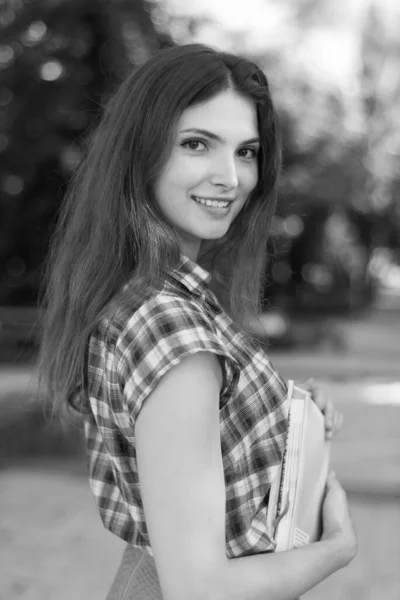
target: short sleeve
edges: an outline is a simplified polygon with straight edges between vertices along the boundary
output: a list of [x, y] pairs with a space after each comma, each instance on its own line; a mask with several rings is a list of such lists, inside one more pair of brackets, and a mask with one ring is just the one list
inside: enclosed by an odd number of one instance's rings
[[220, 395], [220, 409], [224, 406], [232, 395], [239, 379], [240, 373], [239, 365], [227, 350], [208, 317], [196, 303], [185, 299], [159, 295], [143, 304], [129, 320], [117, 343], [117, 350], [120, 357], [117, 368], [119, 381], [130, 417], [135, 421], [145, 400], [156, 387], [161, 378], [174, 366], [187, 356], [200, 352], [211, 352], [217, 355], [220, 361], [223, 377], [223, 383]]

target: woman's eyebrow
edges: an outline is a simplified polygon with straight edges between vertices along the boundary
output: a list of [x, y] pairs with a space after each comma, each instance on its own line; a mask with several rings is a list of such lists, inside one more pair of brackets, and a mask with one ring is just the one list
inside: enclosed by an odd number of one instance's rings
[[[213, 133], [203, 129], [191, 128], [183, 130], [179, 133], [184, 133], [188, 132], [200, 134], [220, 142], [223, 141], [221, 137]], [[256, 143], [260, 143], [260, 141], [259, 137], [255, 137], [241, 142], [241, 145], [245, 144]]]

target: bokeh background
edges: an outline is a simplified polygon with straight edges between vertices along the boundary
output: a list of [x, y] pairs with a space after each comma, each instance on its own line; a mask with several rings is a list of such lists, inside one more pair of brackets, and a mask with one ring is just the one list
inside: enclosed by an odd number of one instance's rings
[[400, 596], [400, 241], [400, 11], [399, 0], [229, 0], [0, 0], [0, 572], [0, 600], [103, 599], [120, 559], [124, 543], [102, 529], [88, 485], [80, 431], [45, 422], [35, 390], [35, 375], [37, 303], [43, 268], [57, 213], [69, 180], [80, 159], [83, 134], [95, 124], [104, 102], [122, 78], [159, 48], [198, 40], [254, 59], [267, 73], [279, 113], [283, 138], [283, 168], [278, 211], [273, 224], [263, 314], [254, 327], [282, 374], [300, 381], [312, 376], [325, 383], [345, 416], [344, 428], [334, 442], [332, 461], [348, 493], [359, 537], [359, 554], [350, 565], [304, 596], [308, 599], [397, 600]]

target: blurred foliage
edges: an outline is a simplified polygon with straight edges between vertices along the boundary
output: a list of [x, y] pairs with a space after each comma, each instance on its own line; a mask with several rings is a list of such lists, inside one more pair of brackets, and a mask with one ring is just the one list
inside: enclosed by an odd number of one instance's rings
[[[270, 282], [265, 298], [290, 297], [297, 305], [328, 304], [335, 289], [339, 294], [336, 305], [357, 307], [369, 298], [368, 259], [374, 246], [400, 246], [400, 172], [399, 168], [400, 136], [399, 102], [400, 40], [397, 34], [399, 21], [391, 17], [379, 2], [372, 1], [357, 15], [333, 0], [265, 0], [265, 5], [280, 11], [279, 35], [266, 34], [260, 46], [248, 33], [224, 30], [204, 8], [207, 3], [172, 0], [0, 0], [0, 304], [32, 305], [36, 302], [42, 269], [57, 211], [71, 174], [80, 158], [80, 138], [95, 123], [104, 101], [129, 68], [141, 64], [153, 50], [176, 43], [206, 41], [254, 58], [268, 73], [280, 114], [284, 152], [284, 164], [278, 213], [274, 226], [272, 256], [279, 257], [269, 265]], [[335, 50], [344, 40], [340, 36], [345, 27], [353, 46], [353, 66], [343, 83], [333, 82], [325, 73], [312, 71], [318, 61], [309, 51], [332, 52], [335, 69]], [[347, 241], [338, 245], [342, 252], [332, 249], [332, 230], [335, 238], [346, 231]]]
[[171, 44], [169, 36], [155, 31], [146, 2], [133, 0], [107, 2], [103, 0], [14, 0], [0, 3], [0, 270], [0, 304], [30, 305], [36, 302], [42, 269], [57, 211], [70, 176], [80, 158], [80, 138], [95, 122], [104, 101], [118, 81], [123, 78], [128, 69], [143, 62], [153, 49]]
[[[353, 4], [342, 6], [329, 0], [304, 0], [300, 2], [287, 1], [291, 5], [290, 19], [297, 33], [282, 59], [276, 56], [280, 48], [260, 60], [277, 80], [277, 95], [283, 129], [284, 165], [281, 189], [280, 211], [282, 216], [295, 215], [302, 218], [297, 235], [278, 235], [278, 254], [282, 259], [271, 266], [270, 299], [277, 295], [282, 301], [282, 289], [292, 301], [292, 309], [305, 311], [358, 309], [369, 304], [373, 296], [375, 281], [371, 278], [370, 263], [374, 248], [382, 246], [400, 247], [399, 165], [400, 145], [400, 41], [398, 34], [400, 23], [400, 10], [392, 11], [387, 2], [360, 2], [356, 13]], [[293, 58], [295, 50], [301, 54], [301, 44], [307, 44], [313, 35], [319, 43], [313, 48], [323, 54], [328, 51], [331, 37], [340, 62], [340, 43], [351, 42], [353, 48], [349, 55], [354, 65], [347, 78], [330, 80], [317, 70], [317, 74], [306, 73], [311, 64], [305, 63], [302, 70]], [[309, 62], [318, 64], [318, 56], [308, 54]]]

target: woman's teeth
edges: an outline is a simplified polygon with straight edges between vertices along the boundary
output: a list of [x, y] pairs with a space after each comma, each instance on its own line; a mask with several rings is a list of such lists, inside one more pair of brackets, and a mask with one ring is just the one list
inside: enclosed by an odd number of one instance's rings
[[208, 199], [205, 199], [194, 196], [192, 196], [192, 199], [201, 204], [211, 207], [225, 208], [229, 205], [229, 201], [220, 201]]

